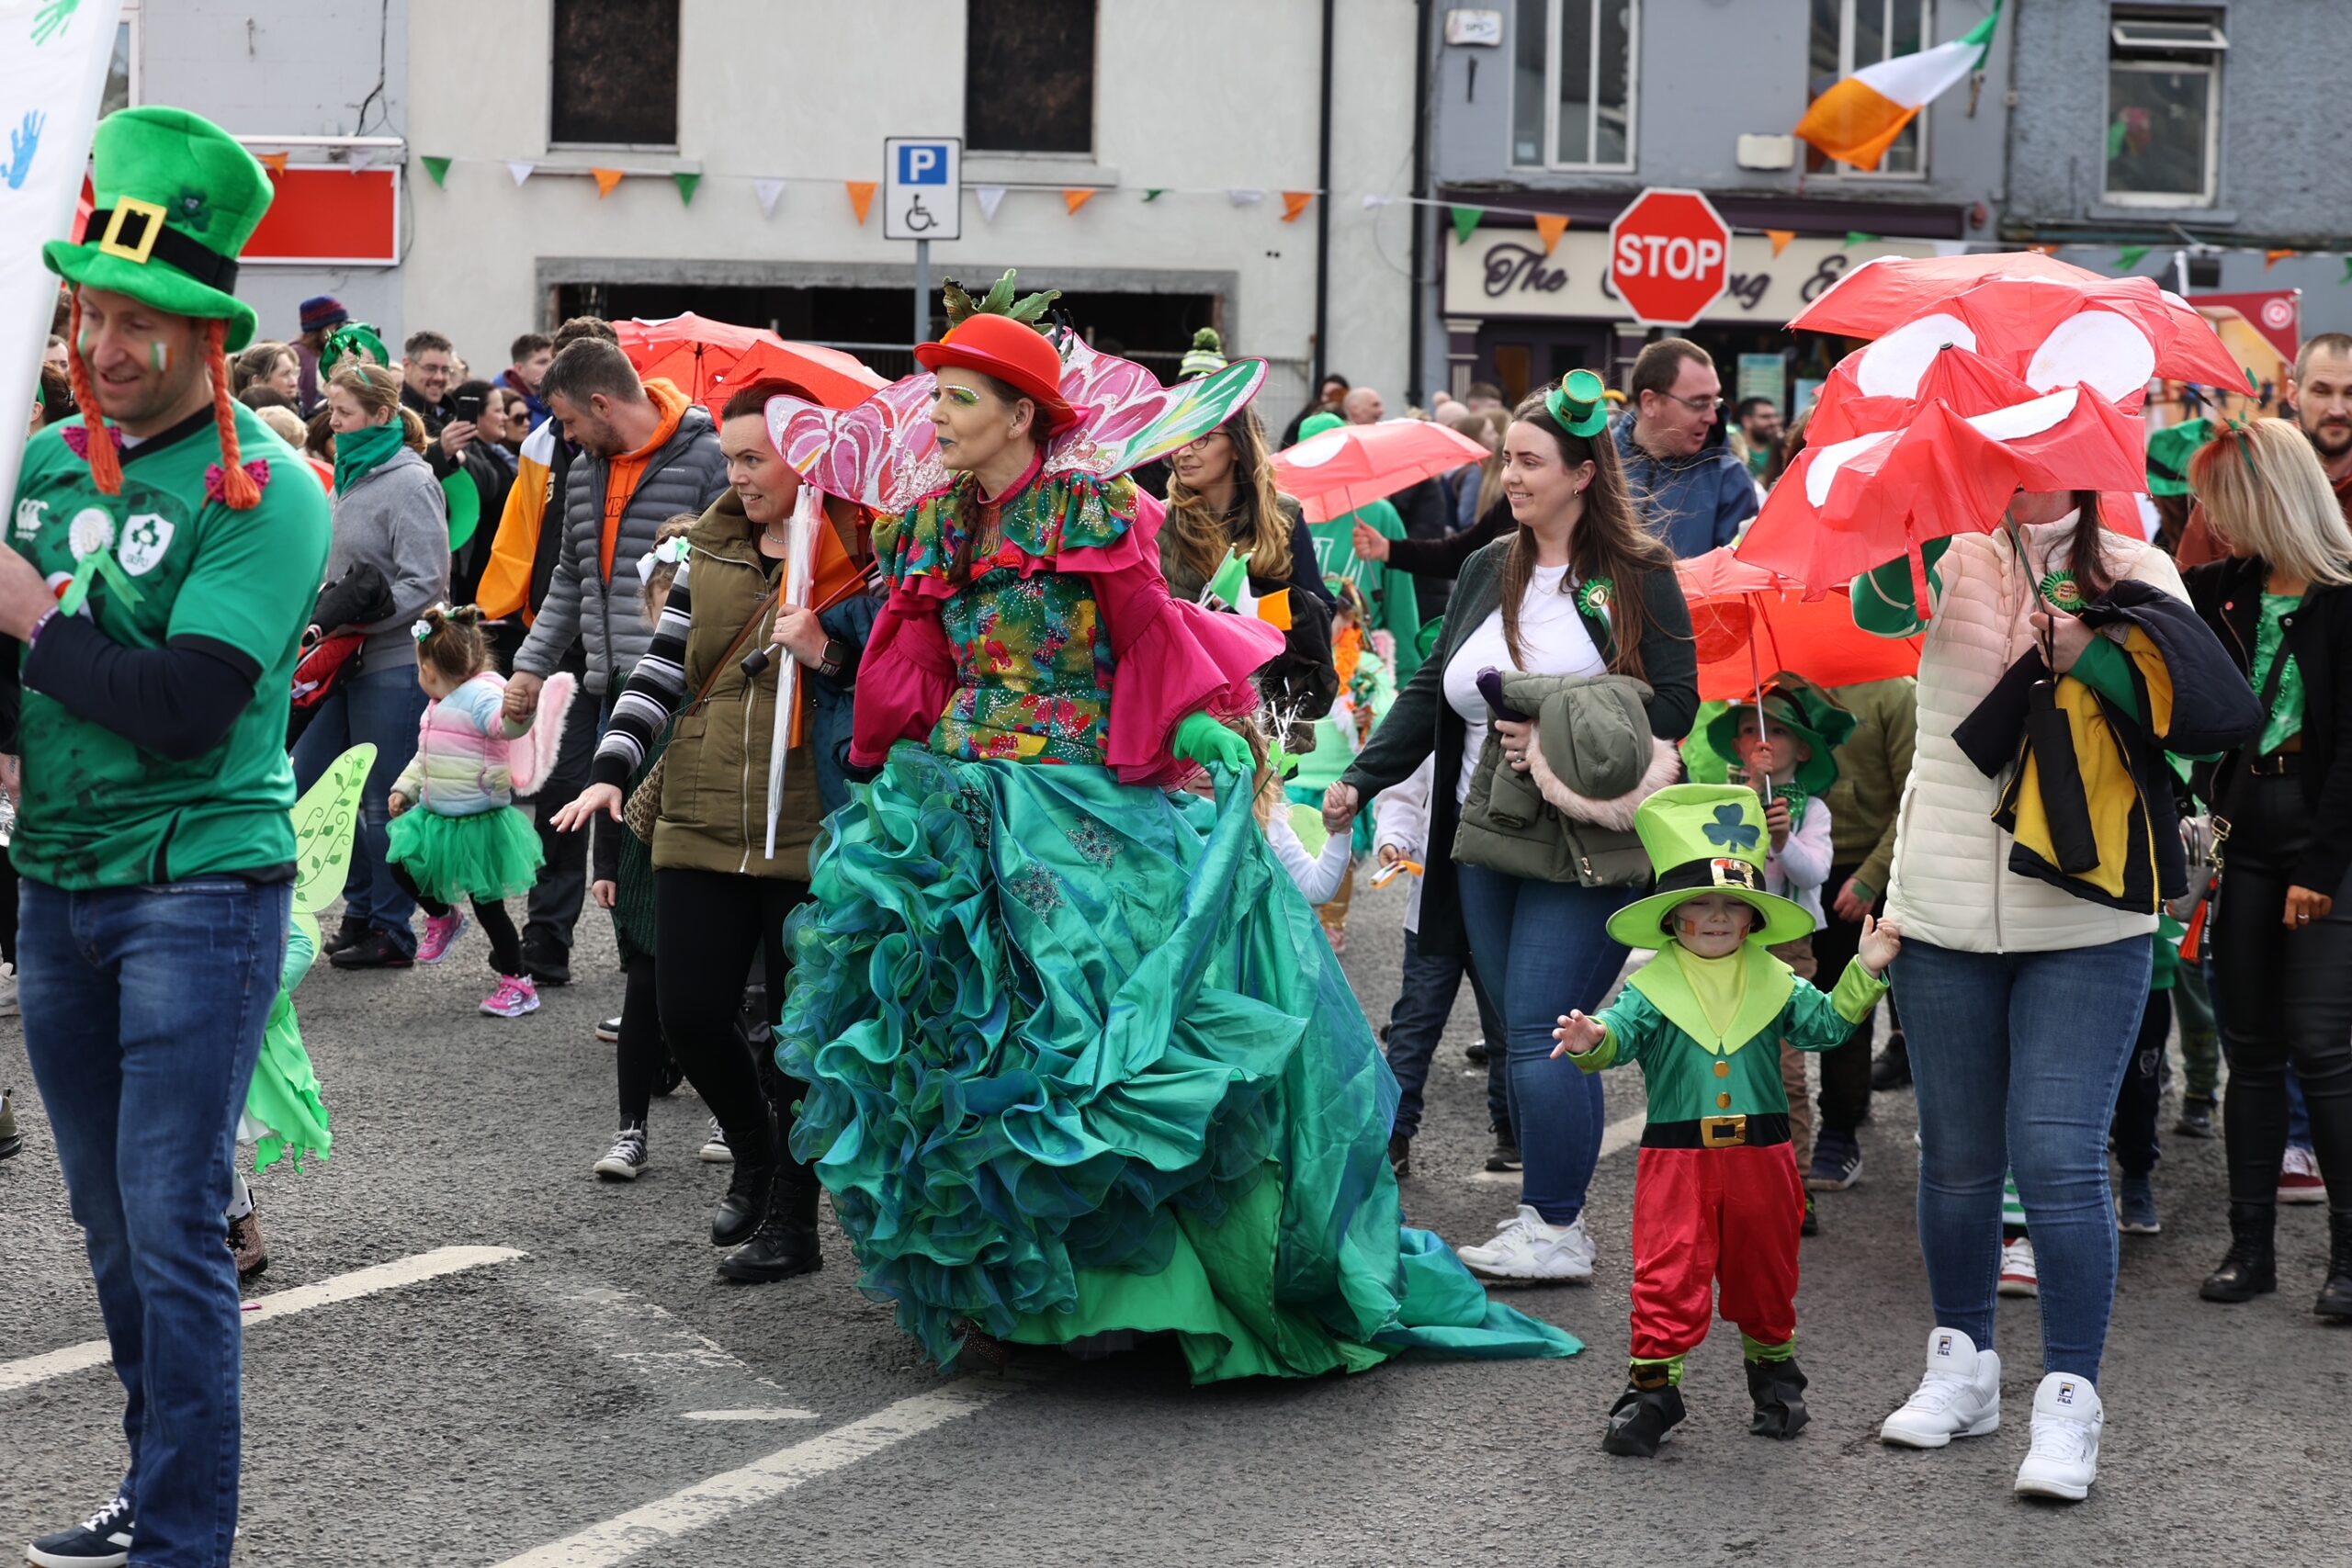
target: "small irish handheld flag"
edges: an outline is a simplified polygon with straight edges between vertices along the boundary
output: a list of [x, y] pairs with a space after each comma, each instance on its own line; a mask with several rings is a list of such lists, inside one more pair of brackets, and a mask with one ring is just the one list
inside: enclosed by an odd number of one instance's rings
[[1981, 24], [1955, 40], [1867, 66], [1833, 85], [1811, 104], [1793, 133], [1830, 157], [1865, 170], [1875, 170], [1887, 149], [1918, 113], [1938, 96], [1984, 65], [2000, 13], [2000, 0], [1995, 0], [1993, 12]]

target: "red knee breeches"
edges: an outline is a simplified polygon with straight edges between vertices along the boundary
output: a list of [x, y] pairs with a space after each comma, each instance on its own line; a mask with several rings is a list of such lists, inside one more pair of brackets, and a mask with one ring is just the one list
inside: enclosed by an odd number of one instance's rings
[[1632, 1357], [1660, 1360], [1687, 1353], [1700, 1344], [1708, 1332], [1719, 1285], [1721, 1315], [1760, 1344], [1782, 1344], [1793, 1337], [1804, 1192], [1790, 1147], [1785, 1145], [1713, 1149], [1641, 1148], [1638, 1159], [1633, 1240], [1635, 1270], [1632, 1294]]

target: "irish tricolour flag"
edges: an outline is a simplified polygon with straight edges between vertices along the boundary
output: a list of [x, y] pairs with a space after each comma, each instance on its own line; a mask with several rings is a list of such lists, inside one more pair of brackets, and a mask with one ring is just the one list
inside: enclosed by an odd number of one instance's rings
[[2000, 2], [1996, 0], [1992, 13], [1977, 27], [1953, 41], [1872, 64], [1835, 84], [1810, 106], [1793, 133], [1832, 158], [1866, 170], [1875, 169], [1888, 148], [1927, 104], [1984, 65], [1999, 15]]

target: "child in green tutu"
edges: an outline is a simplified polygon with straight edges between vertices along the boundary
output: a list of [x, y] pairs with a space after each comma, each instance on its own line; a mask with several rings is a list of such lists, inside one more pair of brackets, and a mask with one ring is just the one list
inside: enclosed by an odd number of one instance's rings
[[490, 941], [500, 986], [481, 1006], [486, 1015], [514, 1018], [537, 1010], [539, 1000], [524, 962], [519, 935], [503, 900], [531, 889], [543, 863], [542, 852], [531, 821], [511, 803], [515, 793], [530, 793], [548, 775], [575, 682], [562, 673], [547, 682], [536, 713], [516, 721], [505, 713], [506, 682], [493, 671], [478, 607], [435, 605], [414, 624], [420, 684], [433, 700], [421, 719], [418, 751], [390, 790], [390, 863], [395, 878], [429, 917], [416, 962], [432, 964], [447, 957], [467, 923], [454, 905], [464, 897]]

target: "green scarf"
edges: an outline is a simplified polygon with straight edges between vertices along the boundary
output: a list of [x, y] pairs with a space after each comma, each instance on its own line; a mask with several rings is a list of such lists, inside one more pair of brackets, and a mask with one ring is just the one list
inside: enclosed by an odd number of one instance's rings
[[335, 458], [334, 479], [337, 494], [344, 493], [359, 479], [393, 457], [404, 446], [404, 423], [396, 416], [393, 420], [345, 434], [337, 434], [334, 440]]

